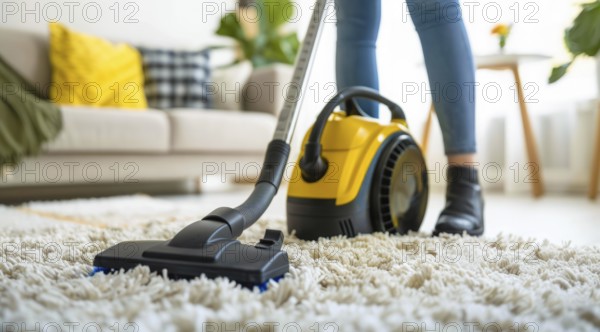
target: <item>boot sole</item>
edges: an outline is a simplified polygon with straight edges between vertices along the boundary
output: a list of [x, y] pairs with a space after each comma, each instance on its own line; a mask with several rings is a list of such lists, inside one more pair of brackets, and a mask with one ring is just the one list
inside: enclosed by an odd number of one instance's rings
[[463, 232], [467, 232], [468, 235], [473, 236], [481, 236], [484, 232], [484, 226], [481, 227], [473, 230], [463, 230], [454, 232], [450, 231], [442, 231], [435, 229], [433, 231], [431, 236], [436, 237], [443, 233], [456, 235], [457, 234], [462, 236]]

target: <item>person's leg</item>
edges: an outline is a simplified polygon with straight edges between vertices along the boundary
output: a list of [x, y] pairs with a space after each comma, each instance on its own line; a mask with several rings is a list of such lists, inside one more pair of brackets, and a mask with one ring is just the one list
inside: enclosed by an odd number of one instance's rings
[[471, 234], [478, 235], [483, 232], [483, 203], [477, 172], [474, 166], [476, 149], [475, 130], [475, 68], [469, 41], [464, 24], [461, 18], [461, 12], [458, 0], [406, 0], [408, 9], [421, 41], [434, 104], [442, 130], [445, 150], [449, 162], [448, 173], [447, 203], [438, 220], [435, 232], [461, 233], [465, 231]]
[[457, 155], [472, 154], [476, 153], [475, 130], [475, 69], [469, 41], [464, 24], [460, 17], [460, 6], [457, 0], [406, 0], [408, 9], [420, 38], [432, 93], [433, 102], [442, 130], [446, 155], [450, 156]]
[[[381, 11], [381, 4], [380, 0], [344, 0], [336, 0], [337, 30], [336, 57], [336, 79], [338, 90], [352, 86], [366, 86], [378, 90], [379, 86], [376, 56], [376, 44], [380, 21]], [[378, 102], [359, 100], [360, 107], [371, 116], [378, 117]]]

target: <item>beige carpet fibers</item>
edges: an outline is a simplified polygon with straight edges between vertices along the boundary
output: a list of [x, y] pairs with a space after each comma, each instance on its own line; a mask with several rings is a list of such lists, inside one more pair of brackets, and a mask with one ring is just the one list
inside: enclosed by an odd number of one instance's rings
[[[408, 236], [366, 235], [351, 239], [339, 238], [308, 243], [287, 235], [286, 245], [291, 261], [291, 271], [280, 283], [271, 283], [266, 293], [244, 289], [227, 280], [198, 278], [190, 281], [172, 281], [141, 267], [129, 272], [88, 277], [94, 253], [122, 240], [151, 239], [167, 239], [186, 224], [206, 212], [197, 207], [140, 196], [103, 199], [35, 203], [13, 208], [0, 206], [0, 319], [3, 331], [218, 331], [387, 331], [476, 331], [562, 331], [566, 330], [589, 331], [600, 329], [600, 247], [575, 247], [568, 244], [537, 243], [515, 236], [505, 235], [483, 238], [448, 236], [434, 239], [423, 233]], [[264, 219], [244, 234], [242, 241], [256, 242], [266, 227], [284, 229], [285, 221]]]

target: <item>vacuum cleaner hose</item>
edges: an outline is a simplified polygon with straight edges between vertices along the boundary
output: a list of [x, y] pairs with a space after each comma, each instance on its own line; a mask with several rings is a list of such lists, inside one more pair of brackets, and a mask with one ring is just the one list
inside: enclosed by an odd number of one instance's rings
[[244, 216], [244, 229], [248, 228], [258, 220], [266, 210], [277, 192], [277, 188], [270, 184], [264, 182], [262, 183], [257, 183], [252, 193], [242, 204], [235, 208], [238, 211]]
[[237, 238], [247, 228], [254, 224], [266, 210], [277, 192], [283, 176], [290, 151], [289, 144], [281, 140], [272, 140], [268, 146], [260, 176], [254, 189], [248, 199], [236, 208], [222, 207], [216, 209], [199, 221], [189, 225], [173, 237], [169, 243], [171, 247], [194, 248], [200, 248], [212, 243], [227, 239]]
[[269, 143], [259, 178], [253, 191], [246, 201], [236, 208], [244, 217], [244, 229], [248, 228], [258, 220], [266, 210], [277, 192], [284, 174], [290, 152], [290, 148], [289, 144], [282, 140], [274, 140]]

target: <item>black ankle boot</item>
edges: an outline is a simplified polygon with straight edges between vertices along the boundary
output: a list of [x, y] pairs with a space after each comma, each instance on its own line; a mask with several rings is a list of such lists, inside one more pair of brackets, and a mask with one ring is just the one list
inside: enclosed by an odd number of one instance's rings
[[483, 235], [484, 227], [483, 210], [484, 206], [481, 189], [478, 180], [478, 173], [476, 169], [472, 167], [450, 166], [447, 173], [448, 177], [448, 182], [446, 194], [446, 205], [439, 217], [433, 233], [434, 237], [441, 233], [461, 234], [465, 231], [470, 235]]

